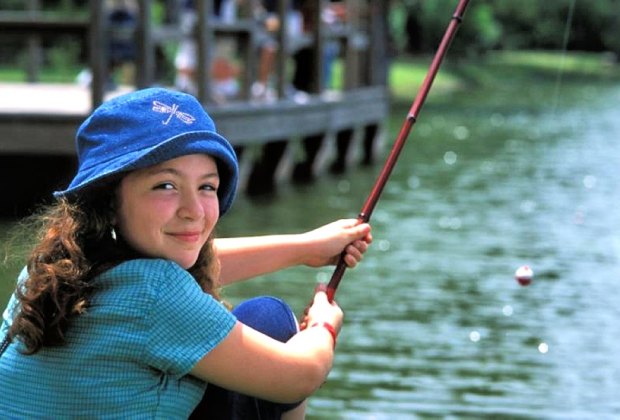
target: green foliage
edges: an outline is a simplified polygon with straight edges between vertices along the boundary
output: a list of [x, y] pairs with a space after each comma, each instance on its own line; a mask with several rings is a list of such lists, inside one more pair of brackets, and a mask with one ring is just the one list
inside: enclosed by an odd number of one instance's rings
[[[66, 13], [84, 12], [88, 4], [88, 0], [39, 0], [39, 7], [44, 11], [58, 12], [59, 14]], [[22, 0], [0, 0], [0, 11], [16, 11], [27, 10], [31, 7], [30, 2]]]
[[[464, 22], [455, 41], [453, 55], [469, 55], [494, 49], [563, 49], [589, 51], [609, 51], [620, 55], [620, 38], [617, 34], [617, 29], [620, 24], [620, 0], [598, 0], [589, 2], [573, 0], [472, 0], [469, 5]], [[395, 2], [390, 20], [396, 48], [412, 53], [429, 52], [435, 49], [444, 33], [450, 18], [457, 4], [456, 0], [401, 0]]]
[[76, 69], [79, 68], [80, 43], [78, 41], [69, 39], [61, 45], [55, 45], [51, 47], [48, 54], [49, 66], [52, 72], [68, 75], [75, 74]]
[[497, 44], [501, 37], [501, 27], [494, 16], [492, 6], [483, 4], [475, 9], [472, 14], [473, 14], [474, 27], [478, 30], [478, 40], [482, 47], [486, 49], [494, 47]]
[[0, 10], [24, 10], [25, 8], [25, 2], [22, 0], [0, 0]]

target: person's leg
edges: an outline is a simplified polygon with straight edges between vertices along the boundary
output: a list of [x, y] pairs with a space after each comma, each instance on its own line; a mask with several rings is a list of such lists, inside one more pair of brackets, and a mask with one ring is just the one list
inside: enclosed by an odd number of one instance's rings
[[272, 36], [272, 35], [267, 32], [259, 32], [256, 42], [257, 41], [259, 58], [257, 79], [253, 84], [252, 82], [251, 91], [252, 99], [259, 100], [268, 100], [275, 99], [273, 89], [270, 88], [270, 79], [274, 70], [278, 51], [278, 44]]
[[277, 56], [277, 49], [274, 45], [269, 45], [262, 48], [260, 52], [259, 68], [258, 77], [258, 81], [264, 85], [264, 86], [268, 86], [270, 77], [273, 71], [274, 65], [275, 60]]
[[[274, 419], [280, 419], [285, 412], [288, 419], [303, 418], [305, 406], [302, 402], [294, 404], [285, 404], [275, 403], [227, 390], [210, 384], [207, 388], [203, 399], [190, 418], [195, 419], [233, 419], [246, 420], [259, 419], [263, 420]], [[296, 318], [289, 306], [281, 300], [273, 297], [266, 296], [251, 299], [240, 304], [232, 311], [239, 321], [281, 342], [285, 342], [298, 332], [298, 326]]]

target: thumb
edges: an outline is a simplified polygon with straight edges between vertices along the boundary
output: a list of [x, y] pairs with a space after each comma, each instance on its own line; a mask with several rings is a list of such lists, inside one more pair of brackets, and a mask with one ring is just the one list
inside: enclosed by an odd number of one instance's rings
[[322, 282], [320, 283], [318, 283], [315, 287], [315, 294], [319, 292], [326, 292], [327, 290], [327, 284]]
[[319, 283], [315, 288], [314, 292], [315, 292], [313, 303], [322, 302], [326, 302], [328, 301], [327, 294], [327, 285], [324, 283]]

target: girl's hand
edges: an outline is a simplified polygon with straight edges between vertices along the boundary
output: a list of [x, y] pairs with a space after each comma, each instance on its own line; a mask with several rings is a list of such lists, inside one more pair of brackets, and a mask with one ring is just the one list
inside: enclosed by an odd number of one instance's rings
[[342, 252], [345, 252], [344, 260], [349, 268], [355, 267], [362, 259], [369, 246], [372, 241], [371, 228], [368, 223], [361, 223], [356, 219], [342, 219], [302, 234], [304, 240], [307, 244], [307, 251], [304, 264], [313, 267], [317, 267], [336, 264]]
[[326, 293], [326, 284], [320, 282], [315, 289], [315, 293], [312, 303], [304, 310], [304, 316], [300, 324], [300, 329], [303, 330], [316, 323], [320, 324], [327, 323], [334, 327], [336, 333], [339, 333], [342, 327], [344, 315], [342, 310], [335, 301], [329, 302]]

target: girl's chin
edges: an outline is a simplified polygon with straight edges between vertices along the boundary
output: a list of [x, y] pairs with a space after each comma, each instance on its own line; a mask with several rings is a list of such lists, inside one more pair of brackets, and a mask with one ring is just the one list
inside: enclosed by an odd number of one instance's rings
[[197, 254], [195, 257], [169, 257], [167, 258], [175, 262], [180, 266], [185, 269], [188, 269], [192, 267], [196, 262], [198, 258]]

